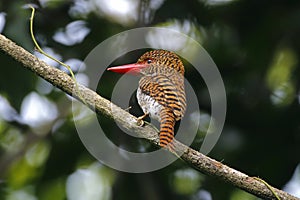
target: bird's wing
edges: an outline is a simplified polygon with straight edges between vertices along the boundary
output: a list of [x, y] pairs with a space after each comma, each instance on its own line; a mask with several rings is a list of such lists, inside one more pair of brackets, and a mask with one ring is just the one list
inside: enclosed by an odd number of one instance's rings
[[139, 86], [142, 92], [152, 97], [159, 103], [163, 106], [168, 108], [172, 110], [177, 120], [181, 119], [181, 118], [184, 114], [186, 107], [186, 101], [184, 88], [183, 84], [176, 84], [171, 81], [167, 76], [163, 75], [157, 75], [155, 76], [146, 76], [142, 77], [139, 83]]

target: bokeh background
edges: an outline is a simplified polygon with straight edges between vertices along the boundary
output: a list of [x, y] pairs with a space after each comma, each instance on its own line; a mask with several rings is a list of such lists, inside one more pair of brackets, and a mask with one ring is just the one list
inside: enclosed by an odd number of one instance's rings
[[[250, 175], [261, 177], [273, 185], [300, 197], [300, 98], [299, 94], [300, 80], [299, 54], [300, 50], [300, 2], [296, 0], [191, 0], [187, 1], [173, 0], [75, 0], [6, 1], [0, 0], [0, 32], [44, 60], [44, 57], [35, 52], [29, 31], [30, 10], [25, 8], [27, 3], [33, 3], [38, 6], [35, 18], [35, 31], [38, 41], [45, 51], [70, 65], [77, 74], [78, 81], [88, 84], [84, 66], [79, 68], [87, 54], [97, 45], [110, 36], [132, 28], [150, 26], [166, 27], [183, 32], [198, 41], [207, 51], [216, 63], [224, 81], [228, 100], [227, 105], [227, 116], [223, 132], [217, 144], [208, 155]], [[100, 163], [88, 153], [80, 140], [73, 122], [71, 98], [22, 67], [5, 53], [0, 52], [0, 198], [9, 200], [92, 199], [106, 200], [111, 199], [177, 199], [208, 200], [212, 199], [253, 200], [258, 198], [215, 178], [202, 174], [180, 160], [161, 170], [142, 174], [133, 174], [116, 171]], [[200, 125], [193, 147], [197, 148], [206, 133], [210, 117], [210, 102], [204, 83], [200, 81], [195, 87], [200, 102], [201, 116], [196, 115], [192, 120], [200, 120]], [[117, 144], [136, 151], [153, 148], [147, 142], [129, 138], [118, 129], [112, 120], [99, 116], [99, 120], [107, 127], [107, 135]], [[113, 87], [120, 75], [106, 73], [102, 79], [106, 83], [99, 88], [98, 92], [109, 99]], [[133, 62], [141, 55], [140, 51], [125, 55], [115, 63], [126, 63]], [[55, 62], [45, 59], [48, 63], [60, 69], [65, 70]], [[190, 69], [187, 62], [187, 78], [193, 82]]]

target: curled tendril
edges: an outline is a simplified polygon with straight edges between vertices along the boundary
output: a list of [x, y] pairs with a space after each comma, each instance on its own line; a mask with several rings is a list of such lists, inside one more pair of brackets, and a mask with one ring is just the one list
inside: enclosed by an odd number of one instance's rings
[[39, 53], [40, 53], [52, 60], [53, 60], [63, 66], [70, 72], [71, 76], [74, 81], [76, 86], [76, 90], [78, 93], [78, 97], [82, 100], [85, 105], [86, 103], [81, 94], [79, 90], [79, 88], [78, 83], [72, 70], [70, 66], [66, 64], [51, 56], [42, 50], [42, 49], [37, 42], [34, 35], [33, 27], [33, 23], [35, 12], [35, 8], [31, 5], [28, 6], [32, 9], [32, 11], [30, 19], [30, 31], [31, 37], [34, 43], [35, 47]]

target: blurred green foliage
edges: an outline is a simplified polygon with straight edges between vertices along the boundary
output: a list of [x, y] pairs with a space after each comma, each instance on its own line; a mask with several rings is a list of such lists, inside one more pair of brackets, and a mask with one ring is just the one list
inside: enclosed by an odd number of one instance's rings
[[[129, 5], [130, 15], [123, 15], [95, 6], [97, 1], [33, 1], [0, 1], [0, 11], [4, 16], [3, 34], [34, 54], [34, 48], [29, 33], [29, 24], [30, 10], [23, 7], [27, 3], [34, 3], [39, 5], [35, 19], [35, 32], [41, 46], [50, 48], [65, 61], [74, 58], [81, 60], [98, 44], [109, 37], [122, 31], [137, 27], [148, 26], [176, 27], [201, 43], [217, 64], [225, 84], [228, 101], [227, 108], [227, 116], [224, 130], [219, 141], [209, 156], [251, 175], [265, 179], [273, 185], [281, 188], [289, 181], [296, 167], [299, 163], [300, 141], [300, 108], [299, 104], [300, 70], [299, 66], [300, 44], [300, 2], [296, 0], [279, 1], [251, 0], [218, 1], [200, 0], [113, 1], [116, 9], [122, 4], [121, 12]], [[81, 142], [74, 126], [72, 118], [71, 101], [65, 94], [46, 83], [31, 72], [27, 71], [1, 51], [0, 96], [0, 199], [43, 199], [77, 199], [67, 192], [80, 191], [76, 197], [85, 194], [87, 199], [211, 199], [202, 192], [207, 191], [213, 199], [256, 199], [255, 197], [216, 179], [202, 174], [192, 169], [180, 160], [165, 168], [154, 172], [142, 174], [130, 174], [113, 170], [99, 163], [87, 151]], [[47, 99], [55, 104], [58, 115], [49, 121], [43, 118], [47, 123], [38, 128], [22, 119], [25, 105], [23, 99], [32, 92]], [[82, 40], [69, 45], [58, 42], [52, 37], [59, 31], [63, 31], [67, 25], [77, 20], [82, 20], [89, 32]], [[103, 122], [110, 131], [109, 137], [119, 145], [128, 139], [115, 126], [112, 120], [107, 119]], [[210, 100], [204, 84], [200, 83], [196, 87], [200, 100], [200, 106], [204, 113], [210, 113]], [[104, 74], [105, 87], [100, 93], [109, 98], [110, 92], [119, 75], [108, 77]], [[138, 58], [140, 54], [133, 54], [119, 59], [118, 64], [132, 62]], [[203, 135], [202, 128], [193, 145], [197, 146]], [[98, 1], [104, 5], [109, 1]], [[187, 77], [192, 74], [187, 70]], [[104, 68], [109, 66], [98, 66]]]

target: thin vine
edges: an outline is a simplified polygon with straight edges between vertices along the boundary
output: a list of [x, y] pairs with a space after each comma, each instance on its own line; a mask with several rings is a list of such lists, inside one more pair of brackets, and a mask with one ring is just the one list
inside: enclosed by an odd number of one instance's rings
[[76, 85], [76, 91], [78, 92], [78, 96], [82, 101], [85, 105], [86, 103], [81, 94], [79, 90], [79, 88], [78, 83], [72, 70], [70, 66], [51, 56], [42, 50], [42, 49], [39, 45], [35, 38], [33, 28], [33, 24], [35, 13], [35, 9], [34, 7], [30, 5], [29, 7], [33, 10], [32, 11], [30, 19], [30, 31], [31, 37], [34, 43], [35, 47], [39, 53], [40, 53], [52, 60], [58, 63], [63, 66], [70, 72], [71, 76], [74, 81]]
[[253, 177], [254, 179], [259, 181], [263, 183], [265, 186], [266, 184], [266, 186], [273, 194], [276, 198], [277, 200], [281, 200], [281, 199], [276, 193], [272, 187], [265, 181], [262, 179], [257, 177]]

